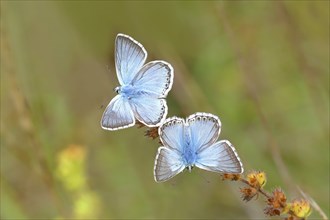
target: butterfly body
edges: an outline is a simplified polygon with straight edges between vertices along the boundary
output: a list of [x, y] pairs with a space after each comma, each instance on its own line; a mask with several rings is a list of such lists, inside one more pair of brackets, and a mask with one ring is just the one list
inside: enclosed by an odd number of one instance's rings
[[110, 102], [103, 114], [101, 121], [101, 128], [108, 130], [115, 130], [127, 128], [135, 125], [136, 120], [150, 127], [157, 127], [165, 120], [168, 109], [165, 99], [172, 86], [174, 74], [172, 66], [167, 62], [159, 60], [149, 62], [145, 64], [147, 53], [143, 46], [131, 37], [123, 34], [118, 34], [115, 43], [115, 56], [116, 72], [120, 86], [116, 87], [115, 92], [119, 93]]
[[[183, 142], [182, 153], [181, 153], [184, 163], [185, 165], [186, 163], [186, 167], [193, 167], [194, 166], [197, 159], [196, 147], [192, 141], [191, 139], [191, 135], [189, 134], [189, 130], [187, 125], [185, 125], [184, 128], [184, 137], [185, 137]], [[191, 170], [190, 168], [188, 169]]]
[[117, 93], [124, 97], [128, 99], [136, 98], [140, 98], [140, 96], [147, 95], [151, 95], [152, 97], [152, 94], [150, 94], [147, 92], [142, 90], [135, 86], [131, 85], [124, 85], [122, 86], [116, 87]]
[[221, 123], [218, 117], [214, 115], [206, 113], [195, 113], [187, 118], [186, 120], [176, 117], [168, 118], [159, 128], [160, 141], [164, 144], [158, 150], [155, 161], [154, 172], [155, 182], [161, 182], [166, 181], [181, 172], [186, 168], [190, 171], [196, 166], [198, 168], [210, 171], [224, 173], [243, 173], [243, 167], [237, 154], [235, 149], [228, 140], [224, 140], [216, 142], [221, 130]]

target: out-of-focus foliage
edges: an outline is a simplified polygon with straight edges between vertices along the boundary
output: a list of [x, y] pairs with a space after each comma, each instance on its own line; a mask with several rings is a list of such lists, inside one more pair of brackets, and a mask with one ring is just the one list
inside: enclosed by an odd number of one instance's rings
[[98, 210], [100, 209], [100, 205], [98, 197], [95, 193], [91, 192], [87, 184], [85, 168], [86, 158], [86, 152], [83, 146], [75, 145], [70, 145], [58, 154], [58, 159], [56, 172], [56, 176], [58, 180], [62, 183], [64, 187], [69, 193], [73, 198], [73, 214], [70, 215], [71, 218], [87, 219], [94, 218], [98, 218]]
[[[105, 107], [115, 94], [112, 89], [118, 85], [114, 68], [114, 38], [120, 32], [130, 35], [143, 44], [148, 52], [148, 60], [161, 59], [170, 62], [175, 70], [174, 85], [168, 97], [169, 114], [184, 117], [198, 111], [210, 112], [219, 116], [223, 126], [220, 138], [230, 140], [236, 147], [246, 170], [258, 169], [267, 172], [267, 188], [283, 187], [290, 198], [300, 197], [297, 185], [313, 198], [329, 217], [329, 1], [253, 1], [193, 2], [110, 1], [1, 1], [1, 168], [0, 219], [47, 218], [55, 219], [80, 218], [263, 218], [263, 204], [259, 201], [242, 202], [240, 198], [238, 183], [223, 182], [217, 174], [196, 170], [191, 173], [185, 172], [166, 183], [156, 184], [153, 179], [154, 159], [159, 143], [143, 136], [145, 129], [132, 128], [114, 132], [101, 130], [99, 122]], [[312, 212], [311, 218], [319, 217], [318, 212]], [[77, 151], [71, 151], [73, 146]]]

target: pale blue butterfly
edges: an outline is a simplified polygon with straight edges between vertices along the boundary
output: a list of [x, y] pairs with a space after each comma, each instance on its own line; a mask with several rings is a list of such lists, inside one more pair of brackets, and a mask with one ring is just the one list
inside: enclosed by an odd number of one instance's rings
[[157, 127], [165, 120], [168, 110], [165, 98], [172, 86], [174, 73], [172, 66], [168, 63], [164, 61], [152, 61], [144, 65], [147, 57], [147, 53], [144, 47], [138, 42], [131, 37], [123, 34], [118, 34], [115, 41], [115, 63], [117, 76], [120, 86], [114, 89], [119, 94], [113, 98], [105, 110], [101, 120], [101, 125], [103, 129], [110, 130], [116, 130], [130, 127], [135, 125], [135, 119], [150, 127]]
[[190, 171], [195, 166], [204, 170], [222, 173], [229, 173], [238, 174], [243, 173], [243, 166], [233, 145], [228, 140], [223, 140], [216, 142], [219, 136], [221, 128], [221, 124], [220, 120], [217, 116], [207, 113], [196, 113], [191, 115], [185, 120], [181, 118], [175, 117], [168, 118], [159, 128], [158, 132], [163, 146], [159, 147], [154, 166], [154, 177], [156, 182], [163, 182], [173, 177], [184, 170], [186, 167]]

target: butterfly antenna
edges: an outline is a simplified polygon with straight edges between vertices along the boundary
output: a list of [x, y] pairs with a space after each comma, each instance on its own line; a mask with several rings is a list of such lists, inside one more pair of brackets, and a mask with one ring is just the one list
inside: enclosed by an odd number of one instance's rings
[[171, 183], [170, 183], [172, 187], [176, 187], [177, 185], [176, 181], [171, 181]]
[[109, 65], [106, 65], [106, 69], [109, 70], [107, 71], [111, 73], [111, 69]]

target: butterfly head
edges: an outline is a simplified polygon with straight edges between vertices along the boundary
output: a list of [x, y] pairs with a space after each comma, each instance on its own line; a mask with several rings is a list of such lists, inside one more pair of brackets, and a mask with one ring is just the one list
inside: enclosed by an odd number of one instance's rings
[[118, 94], [120, 93], [120, 86], [119, 86], [115, 88], [114, 87], [114, 91]]

